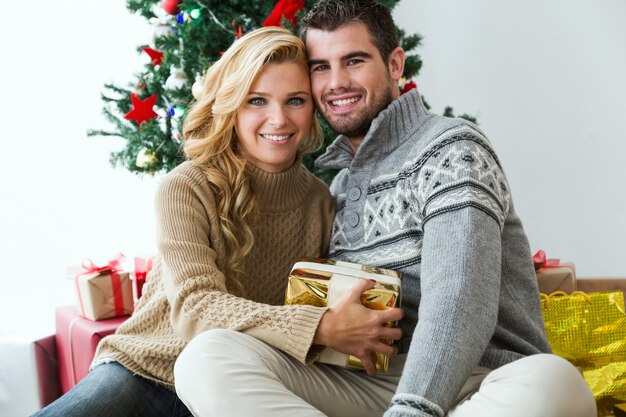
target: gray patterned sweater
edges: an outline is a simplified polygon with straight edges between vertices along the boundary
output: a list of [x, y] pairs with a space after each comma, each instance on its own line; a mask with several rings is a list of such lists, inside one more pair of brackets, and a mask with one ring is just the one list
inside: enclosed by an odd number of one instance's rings
[[332, 258], [396, 269], [403, 273], [403, 306], [406, 314], [400, 325], [404, 336], [399, 345], [401, 352], [408, 352], [406, 366], [386, 417], [415, 416], [443, 416], [449, 409], [474, 367], [480, 365], [494, 369], [527, 355], [550, 351], [543, 325], [537, 285], [528, 242], [519, 218], [515, 213], [508, 184], [499, 162], [488, 140], [476, 126], [460, 119], [445, 118], [428, 112], [415, 89], [394, 101], [378, 115], [355, 154], [345, 137], [340, 136], [316, 162], [318, 166], [341, 170], [331, 185], [331, 192], [337, 199], [336, 214], [330, 252]]

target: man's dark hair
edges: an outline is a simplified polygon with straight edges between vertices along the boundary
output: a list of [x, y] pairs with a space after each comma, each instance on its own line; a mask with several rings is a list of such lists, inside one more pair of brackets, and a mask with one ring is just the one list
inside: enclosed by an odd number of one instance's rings
[[300, 20], [300, 37], [306, 44], [306, 37], [308, 29], [316, 29], [326, 31], [333, 31], [344, 25], [355, 23], [361, 23], [365, 25], [384, 62], [388, 64], [389, 55], [399, 44], [396, 28], [390, 12], [386, 7], [373, 0], [321, 0], [316, 2], [307, 14]]

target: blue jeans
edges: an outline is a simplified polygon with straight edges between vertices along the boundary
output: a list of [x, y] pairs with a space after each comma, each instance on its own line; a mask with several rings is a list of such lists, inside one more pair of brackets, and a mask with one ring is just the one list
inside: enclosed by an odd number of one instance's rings
[[178, 398], [176, 393], [152, 381], [136, 375], [118, 363], [113, 362], [100, 365], [93, 369], [89, 374], [67, 393], [43, 409], [36, 413], [31, 417], [188, 417], [193, 416], [186, 407]]

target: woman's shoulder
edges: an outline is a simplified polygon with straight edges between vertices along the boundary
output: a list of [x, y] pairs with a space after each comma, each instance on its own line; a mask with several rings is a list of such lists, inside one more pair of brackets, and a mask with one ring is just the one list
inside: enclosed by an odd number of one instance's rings
[[213, 200], [214, 195], [204, 171], [198, 164], [193, 161], [185, 161], [165, 175], [159, 185], [157, 193], [161, 195], [166, 194], [170, 195], [191, 194], [202, 195]]
[[160, 188], [168, 187], [183, 187], [185, 188], [208, 187], [208, 184], [206, 176], [202, 168], [198, 164], [193, 161], [184, 161], [164, 176], [160, 183]]
[[331, 199], [333, 198], [329, 190], [329, 186], [323, 181], [312, 173], [303, 165], [301, 165], [302, 174], [307, 180], [309, 189], [314, 192], [318, 193], [321, 197]]
[[182, 178], [180, 177], [191, 179], [189, 180], [201, 181], [207, 179], [202, 169], [196, 162], [192, 161], [184, 161], [168, 173], [166, 175], [164, 178], [165, 180], [169, 180], [173, 178]]

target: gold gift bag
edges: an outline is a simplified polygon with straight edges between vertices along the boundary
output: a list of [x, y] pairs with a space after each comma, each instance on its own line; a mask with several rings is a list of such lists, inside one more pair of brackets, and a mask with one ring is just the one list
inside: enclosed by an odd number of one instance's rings
[[[384, 310], [400, 306], [401, 290], [401, 274], [396, 271], [341, 261], [328, 260], [313, 258], [303, 258], [294, 264], [289, 276], [285, 304], [290, 305], [299, 304], [323, 307], [330, 306], [347, 291], [355, 285], [357, 279], [373, 279], [377, 281], [375, 287], [364, 292], [361, 298], [362, 305], [375, 310]], [[341, 353], [329, 348], [325, 348], [321, 351], [319, 362], [338, 365], [346, 367], [364, 369], [359, 358]], [[376, 352], [376, 367], [379, 372], [387, 372], [389, 357]], [[387, 323], [391, 327], [395, 327], [396, 323]], [[390, 346], [393, 341], [386, 341]]]
[[568, 360], [580, 369], [596, 400], [598, 407], [598, 416], [611, 416], [613, 404], [626, 402], [626, 316], [624, 312], [624, 297], [621, 291], [591, 293], [575, 292], [570, 295], [558, 291], [549, 295], [541, 294], [544, 322], [548, 338], [554, 353]]

